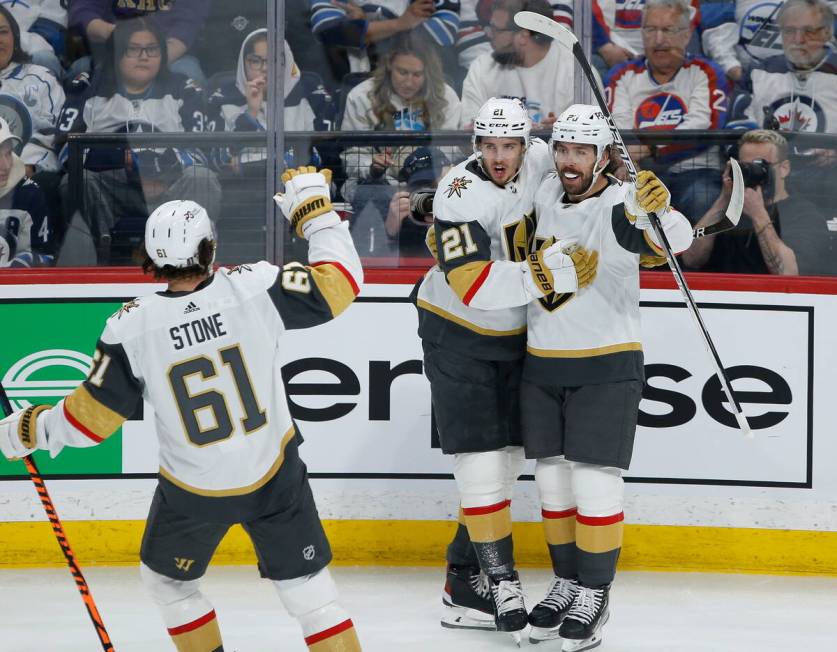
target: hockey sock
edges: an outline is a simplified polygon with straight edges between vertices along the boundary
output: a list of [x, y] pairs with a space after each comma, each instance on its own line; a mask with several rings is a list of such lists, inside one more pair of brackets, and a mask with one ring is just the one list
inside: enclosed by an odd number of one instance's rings
[[213, 610], [203, 616], [191, 622], [175, 627], [169, 627], [168, 632], [178, 652], [223, 652], [220, 630], [214, 609]]
[[464, 516], [469, 534], [482, 570], [492, 578], [504, 577], [511, 574], [514, 570], [514, 564], [512, 534], [512, 524], [510, 510], [510, 501], [506, 500], [483, 507], [469, 507], [463, 508]]
[[576, 522], [577, 509], [573, 508], [559, 511], [549, 510], [543, 507], [542, 512], [542, 519], [545, 536], [555, 576], [570, 579], [577, 579]]
[[595, 588], [610, 584], [614, 579], [617, 561], [620, 553], [623, 539], [623, 512], [607, 516], [588, 516], [578, 513], [576, 517], [576, 527], [578, 580], [583, 586]]
[[469, 536], [462, 508], [460, 505], [458, 516], [458, 525], [453, 539], [447, 548], [446, 559], [448, 563], [455, 565], [477, 567], [479, 564], [477, 557], [476, 552]]
[[347, 617], [336, 624], [316, 631], [318, 626], [313, 623], [317, 620], [321, 620], [323, 614], [310, 614], [305, 618], [299, 618], [305, 634], [305, 642], [311, 652], [361, 652], [361, 647], [351, 619]]
[[581, 585], [591, 588], [597, 588], [610, 584], [613, 580], [623, 540], [623, 517], [624, 484], [620, 468], [574, 463], [572, 475], [572, 487], [577, 501], [576, 532], [578, 579]]

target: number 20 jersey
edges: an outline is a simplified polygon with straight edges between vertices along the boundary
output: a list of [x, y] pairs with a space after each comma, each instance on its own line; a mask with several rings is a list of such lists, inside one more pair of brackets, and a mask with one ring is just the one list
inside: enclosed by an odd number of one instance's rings
[[477, 359], [508, 360], [522, 357], [525, 345], [526, 309], [524, 305], [492, 310], [480, 309], [469, 304], [481, 293], [502, 293], [504, 278], [499, 266], [493, 266], [490, 261], [523, 261], [529, 250], [529, 241], [534, 231], [531, 216], [535, 192], [541, 182], [554, 168], [548, 145], [540, 139], [533, 139], [527, 151], [519, 174], [504, 186], [498, 186], [485, 174], [477, 157], [473, 155], [450, 170], [439, 183], [433, 206], [439, 264], [429, 270], [418, 287], [419, 334], [423, 340], [456, 350]]
[[313, 233], [309, 247], [310, 267], [293, 262], [281, 269], [266, 262], [219, 269], [193, 292], [159, 292], [126, 303], [108, 322], [98, 343], [90, 376], [67, 398], [45, 414], [47, 436], [53, 456], [63, 445], [91, 446], [107, 437], [137, 410], [142, 399], [153, 405], [160, 448], [160, 477], [188, 493], [209, 497], [242, 496], [258, 490], [278, 474], [288, 446], [298, 438], [289, 410], [281, 375], [280, 351], [286, 330], [314, 326], [332, 319], [353, 301], [363, 274], [346, 223]]

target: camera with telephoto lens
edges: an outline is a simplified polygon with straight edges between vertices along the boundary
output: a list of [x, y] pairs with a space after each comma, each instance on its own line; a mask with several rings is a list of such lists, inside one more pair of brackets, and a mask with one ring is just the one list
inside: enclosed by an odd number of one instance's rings
[[759, 186], [763, 187], [767, 185], [770, 180], [771, 173], [770, 168], [770, 164], [766, 161], [762, 159], [756, 159], [751, 162], [741, 162], [740, 166], [745, 187], [754, 188]]
[[430, 187], [416, 189], [410, 193], [410, 219], [420, 225], [426, 226], [432, 222], [433, 201], [435, 193], [435, 189]]

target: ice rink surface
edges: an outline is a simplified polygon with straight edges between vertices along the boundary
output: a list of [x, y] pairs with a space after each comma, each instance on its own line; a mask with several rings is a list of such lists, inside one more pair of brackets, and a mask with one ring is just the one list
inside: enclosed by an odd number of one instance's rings
[[[745, 575], [621, 572], [612, 591], [612, 616], [605, 630], [601, 652], [766, 652], [784, 650], [831, 652], [837, 651], [837, 578]], [[350, 610], [366, 652], [456, 652], [517, 650], [507, 634], [446, 630], [439, 627], [443, 573], [441, 568], [381, 567], [336, 567], [332, 568], [345, 606]], [[101, 648], [67, 569], [0, 570], [0, 649], [4, 652], [95, 652]], [[226, 652], [304, 652], [306, 648], [295, 621], [286, 615], [270, 582], [260, 580], [254, 567], [219, 566], [210, 567], [202, 587], [218, 612]], [[143, 592], [137, 567], [88, 567], [84, 571], [117, 652], [162, 652], [173, 650], [158, 613]], [[541, 598], [551, 576], [547, 570], [523, 569], [521, 573], [529, 609]], [[544, 652], [561, 650], [557, 641], [532, 646], [524, 640], [522, 647]]]

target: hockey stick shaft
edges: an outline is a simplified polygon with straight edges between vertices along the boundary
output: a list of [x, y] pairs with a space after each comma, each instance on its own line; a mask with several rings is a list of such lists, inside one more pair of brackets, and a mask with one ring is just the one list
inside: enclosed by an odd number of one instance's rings
[[[70, 569], [83, 602], [91, 620], [104, 652], [114, 652], [114, 648], [84, 576], [76, 560], [44, 481], [33, 457], [30, 455], [23, 458], [26, 468], [35, 487], [59, 545]], [[5, 416], [11, 415], [13, 410], [4, 387], [0, 384], [0, 408]]]
[[[649, 216], [653, 230], [663, 250], [678, 287], [683, 297], [690, 315], [712, 360], [716, 373], [739, 427], [747, 437], [752, 436], [749, 426], [734, 395], [728, 375], [692, 295], [677, 259], [672, 250], [658, 216], [652, 212]], [[618, 129], [581, 45], [572, 33], [548, 18], [536, 15], [531, 17], [536, 23], [529, 23], [524, 16], [523, 21], [518, 20], [519, 13], [514, 20], [519, 26], [541, 32], [556, 38], [556, 30], [561, 44], [571, 47], [573, 54], [587, 79], [600, 110], [607, 120], [614, 142], [627, 171], [630, 183], [636, 182], [637, 170]], [[562, 32], [557, 30], [563, 30], [568, 33], [566, 38], [561, 37]], [[546, 25], [542, 32], [539, 26], [546, 20]], [[532, 12], [520, 12], [528, 15]]]

